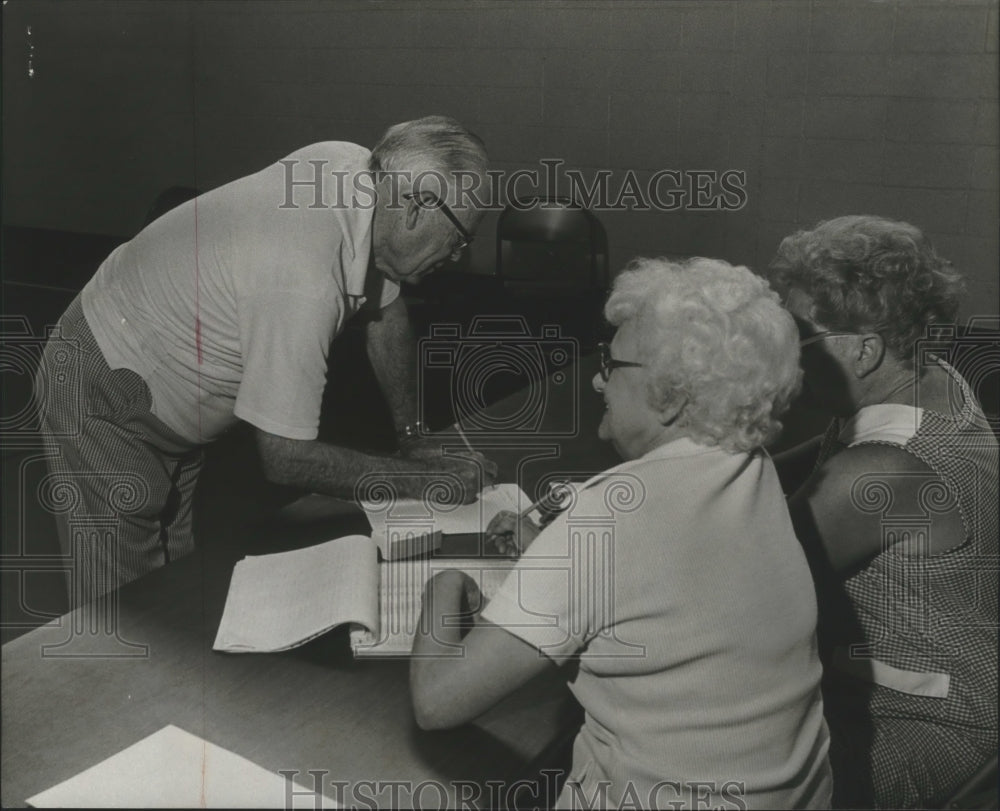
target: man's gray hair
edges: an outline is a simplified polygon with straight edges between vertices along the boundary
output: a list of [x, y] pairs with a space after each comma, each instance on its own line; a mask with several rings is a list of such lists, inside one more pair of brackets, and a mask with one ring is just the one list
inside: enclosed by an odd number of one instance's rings
[[369, 168], [374, 172], [395, 172], [412, 171], [420, 169], [440, 172], [445, 177], [450, 178], [454, 172], [473, 172], [485, 178], [489, 165], [484, 143], [481, 139], [454, 119], [443, 116], [429, 116], [391, 126], [374, 147], [369, 162]]

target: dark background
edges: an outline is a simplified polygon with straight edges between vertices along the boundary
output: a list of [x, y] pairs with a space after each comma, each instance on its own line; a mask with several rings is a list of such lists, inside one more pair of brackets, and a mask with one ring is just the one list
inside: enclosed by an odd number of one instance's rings
[[[536, 168], [541, 157], [562, 158], [571, 169], [634, 169], [645, 179], [657, 169], [738, 169], [747, 172], [748, 205], [738, 213], [603, 212], [614, 268], [636, 254], [700, 254], [762, 268], [782, 236], [817, 219], [848, 213], [872, 213], [908, 220], [924, 229], [970, 279], [968, 312], [997, 314], [998, 218], [997, 0], [768, 0], [491, 2], [487, 0], [155, 0], [10, 0], [3, 5], [3, 214], [5, 224], [128, 236], [137, 230], [152, 199], [167, 186], [184, 185], [207, 189], [252, 172], [313, 141], [346, 140], [370, 146], [390, 123], [432, 113], [452, 115], [482, 135], [499, 169]], [[489, 273], [493, 260], [488, 223], [472, 257], [475, 270]]]

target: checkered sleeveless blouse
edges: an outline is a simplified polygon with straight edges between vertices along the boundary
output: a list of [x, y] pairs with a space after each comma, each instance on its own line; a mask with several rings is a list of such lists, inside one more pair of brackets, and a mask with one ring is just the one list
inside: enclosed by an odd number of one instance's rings
[[[852, 494], [856, 508], [882, 515], [883, 548], [879, 554], [841, 583], [851, 621], [827, 637], [825, 689], [835, 701], [840, 688], [854, 697], [837, 709], [864, 708], [875, 730], [871, 767], [877, 795], [881, 775], [896, 775], [922, 762], [940, 765], [942, 774], [959, 774], [976, 766], [997, 744], [998, 449], [996, 440], [966, 381], [946, 363], [937, 361], [952, 379], [953, 415], [904, 405], [886, 404], [865, 407], [848, 421], [834, 420], [822, 443], [817, 469], [836, 451], [863, 443], [889, 444], [913, 454], [931, 469], [919, 498], [922, 515], [902, 515], [892, 505], [892, 475], [878, 474], [858, 480]], [[965, 542], [934, 555], [927, 551], [932, 513], [952, 510], [957, 503], [965, 529]], [[943, 733], [935, 740], [917, 732], [928, 722]], [[866, 687], [858, 693], [859, 679]]]

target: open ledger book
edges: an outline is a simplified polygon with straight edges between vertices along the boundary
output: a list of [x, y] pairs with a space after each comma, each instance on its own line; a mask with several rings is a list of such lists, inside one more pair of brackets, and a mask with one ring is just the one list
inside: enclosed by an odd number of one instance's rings
[[[356, 656], [408, 656], [419, 621], [423, 586], [435, 573], [449, 569], [465, 570], [476, 581], [487, 600], [493, 595], [515, 563], [504, 557], [458, 557], [424, 556], [411, 559], [384, 559], [399, 556], [399, 548], [386, 543], [383, 536], [352, 535], [290, 552], [246, 557], [235, 566], [223, 615], [212, 649], [231, 653], [274, 652], [295, 648], [340, 625], [351, 624], [351, 644]], [[454, 523], [455, 508], [449, 508], [448, 532], [482, 532], [499, 509], [515, 510], [527, 504], [525, 495], [514, 485], [485, 490], [479, 501], [464, 508], [470, 517], [465, 524]], [[441, 532], [433, 522], [434, 532], [426, 536], [435, 540], [429, 548], [439, 547]], [[414, 550], [412, 537], [403, 536], [408, 553]]]

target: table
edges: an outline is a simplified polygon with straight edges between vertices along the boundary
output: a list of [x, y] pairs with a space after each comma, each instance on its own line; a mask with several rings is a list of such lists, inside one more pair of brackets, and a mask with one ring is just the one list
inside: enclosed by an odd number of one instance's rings
[[[2, 806], [22, 806], [26, 798], [67, 778], [171, 723], [275, 771], [292, 768], [306, 785], [312, 785], [308, 770], [324, 770], [330, 780], [437, 781], [454, 792], [454, 780], [511, 780], [531, 774], [535, 760], [563, 741], [573, 722], [573, 710], [558, 679], [538, 680], [472, 726], [444, 733], [421, 733], [411, 719], [407, 661], [354, 661], [344, 632], [338, 630], [298, 650], [276, 655], [227, 655], [210, 650], [224, 603], [232, 562], [197, 552], [120, 590], [118, 637], [146, 648], [129, 648], [112, 638], [89, 635], [62, 649], [55, 647], [71, 638], [73, 623], [94, 621], [94, 603], [12, 641], [3, 647]], [[380, 805], [390, 806], [389, 786], [379, 798]], [[428, 793], [426, 802], [437, 806], [436, 794]]]
[[[211, 651], [234, 562], [246, 551], [212, 544], [119, 590], [116, 623], [108, 624], [92, 603], [2, 646], [2, 806], [20, 806], [29, 797], [97, 763], [171, 723], [271, 770], [295, 770], [302, 785], [313, 786], [309, 770], [320, 770], [323, 781], [348, 781], [350, 792], [363, 781], [380, 781], [365, 790], [382, 806], [455, 806], [460, 801], [495, 807], [520, 798], [534, 804], [531, 790], [512, 781], [534, 777], [549, 755], [573, 736], [580, 714], [557, 673], [541, 677], [515, 693], [474, 724], [445, 732], [420, 732], [411, 716], [407, 661], [353, 660], [344, 629], [339, 629], [294, 651], [271, 655], [229, 655]], [[573, 401], [582, 406], [572, 430], [551, 433], [511, 430], [486, 440], [471, 430], [473, 442], [496, 458], [506, 481], [514, 475], [529, 495], [548, 472], [572, 472], [583, 478], [609, 465], [609, 451], [593, 439], [601, 401], [589, 388], [594, 359], [585, 359], [551, 393], [554, 415]], [[493, 416], [509, 413], [512, 404], [499, 403]], [[415, 798], [409, 791], [423, 783], [422, 793]], [[518, 797], [503, 794], [512, 785]], [[118, 636], [104, 633], [113, 625]]]

